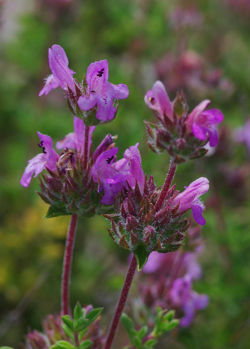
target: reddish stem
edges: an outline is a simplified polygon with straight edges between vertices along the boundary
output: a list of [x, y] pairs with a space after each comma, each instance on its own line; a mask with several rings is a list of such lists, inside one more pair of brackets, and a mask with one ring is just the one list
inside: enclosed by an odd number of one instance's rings
[[172, 161], [171, 161], [169, 169], [167, 176], [165, 180], [165, 182], [160, 195], [156, 203], [155, 207], [156, 211], [160, 209], [161, 208], [165, 198], [167, 194], [173, 180], [176, 170], [176, 164]]
[[65, 315], [70, 313], [69, 296], [69, 289], [70, 283], [71, 269], [73, 253], [75, 238], [78, 219], [78, 215], [74, 214], [73, 213], [70, 223], [67, 235], [65, 249], [63, 265], [62, 283], [61, 296], [62, 297], [61, 302], [62, 302], [61, 307], [62, 314]]
[[89, 128], [90, 130], [89, 126], [85, 125], [85, 133], [84, 137], [85, 141], [84, 146], [84, 153], [83, 164], [83, 168], [85, 169], [87, 168], [88, 158], [89, 141]]
[[136, 269], [137, 264], [135, 256], [133, 255], [127, 274], [122, 290], [120, 296], [116, 309], [111, 325], [109, 331], [104, 348], [105, 349], [110, 349], [118, 326], [119, 324], [120, 318], [122, 314], [128, 295], [133, 279]]

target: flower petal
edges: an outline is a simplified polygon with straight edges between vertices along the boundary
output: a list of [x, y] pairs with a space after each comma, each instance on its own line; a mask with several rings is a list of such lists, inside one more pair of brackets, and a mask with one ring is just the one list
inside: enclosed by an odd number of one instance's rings
[[162, 117], [165, 113], [165, 115], [169, 117], [170, 120], [173, 120], [173, 107], [168, 95], [164, 86], [160, 81], [156, 81], [153, 86], [152, 90], [149, 90], [146, 94], [144, 100], [148, 107], [159, 112]]
[[53, 45], [49, 50], [48, 56], [49, 60], [49, 65], [54, 77], [57, 79], [62, 89], [67, 90], [68, 86], [74, 93], [75, 91], [75, 83], [73, 77], [74, 72], [70, 69], [68, 67], [68, 61], [67, 57], [65, 58], [66, 54], [62, 48], [58, 45]]
[[127, 86], [128, 85], [122, 84], [117, 84], [119, 85], [110, 84], [112, 85], [113, 93], [113, 98], [118, 100], [122, 99], [126, 99], [129, 95], [129, 90]]
[[86, 79], [90, 91], [92, 91], [99, 92], [102, 88], [103, 84], [108, 80], [108, 61], [106, 60], [99, 60], [101, 61], [97, 61], [90, 64], [87, 70]]
[[90, 109], [94, 108], [97, 103], [97, 97], [95, 92], [89, 94], [80, 96], [78, 100], [78, 105], [81, 110], [86, 111], [90, 110]]
[[30, 160], [29, 159], [28, 164], [25, 169], [22, 177], [20, 181], [20, 184], [24, 187], [28, 187], [32, 178], [32, 176], [36, 177], [38, 174], [42, 172], [46, 165], [47, 161], [47, 155], [43, 153], [40, 153]]
[[202, 215], [203, 211], [203, 206], [196, 204], [194, 205], [192, 205], [192, 211], [193, 217], [196, 222], [201, 225], [205, 225], [206, 221]]
[[59, 83], [57, 79], [51, 74], [52, 75], [49, 75], [45, 81], [45, 85], [44, 86], [39, 93], [39, 97], [43, 95], [43, 94], [46, 95], [52, 90], [57, 88], [59, 85]]

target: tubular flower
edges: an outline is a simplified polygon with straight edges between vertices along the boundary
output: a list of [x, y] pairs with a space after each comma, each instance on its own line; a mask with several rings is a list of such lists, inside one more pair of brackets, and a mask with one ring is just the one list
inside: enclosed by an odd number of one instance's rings
[[207, 192], [209, 188], [209, 182], [207, 178], [201, 177], [193, 182], [181, 193], [177, 195], [174, 201], [174, 205], [179, 205], [178, 210], [179, 214], [183, 213], [191, 208], [193, 216], [196, 222], [201, 225], [204, 225], [206, 222], [202, 214], [204, 207], [202, 203], [199, 198]]
[[137, 183], [139, 187], [143, 190], [144, 180], [144, 176], [143, 171], [141, 165], [141, 159], [138, 147], [139, 144], [136, 144], [136, 146], [132, 146], [124, 152], [124, 158], [116, 162], [116, 155], [118, 151], [118, 148], [113, 148], [103, 152], [98, 156], [92, 168], [92, 173], [94, 181], [99, 184], [99, 191], [105, 193], [101, 201], [104, 204], [108, 205], [113, 203], [116, 196], [120, 193], [122, 189], [127, 187], [127, 183], [133, 190]]
[[34, 177], [38, 176], [43, 170], [47, 168], [51, 171], [55, 171], [56, 167], [57, 161], [59, 157], [58, 155], [53, 148], [53, 144], [52, 139], [48, 136], [38, 132], [38, 136], [40, 139], [39, 147], [42, 148], [43, 153], [41, 153], [35, 156], [35, 157], [28, 161], [28, 164], [24, 172], [20, 182], [22, 186], [27, 187], [29, 186], [31, 180], [33, 175], [34, 175]]
[[170, 296], [173, 306], [179, 308], [183, 311], [184, 315], [180, 321], [180, 326], [185, 327], [191, 326], [190, 325], [193, 320], [196, 310], [201, 310], [207, 307], [208, 303], [208, 299], [207, 295], [201, 295], [196, 292], [192, 290], [192, 282], [190, 277], [187, 275], [182, 278], [176, 279], [173, 284], [170, 292]]
[[64, 91], [68, 91], [69, 88], [75, 94], [75, 83], [73, 77], [74, 72], [68, 67], [69, 63], [67, 56], [64, 50], [60, 45], [54, 44], [48, 51], [48, 56], [49, 64], [52, 74], [48, 76], [46, 80], [45, 85], [40, 92], [38, 96], [46, 95], [52, 90], [60, 86]]
[[161, 81], [156, 81], [154, 84], [152, 89], [147, 92], [144, 98], [145, 103], [146, 103], [149, 108], [158, 112], [162, 119], [164, 115], [168, 117], [172, 122], [173, 120], [173, 107], [165, 88]]
[[86, 79], [87, 85], [88, 85], [86, 93], [79, 97], [78, 104], [79, 108], [83, 111], [88, 111], [96, 107], [96, 118], [102, 122], [106, 122], [112, 120], [115, 116], [118, 108], [114, 105], [114, 101], [127, 98], [129, 94], [128, 88], [126, 85], [122, 84], [115, 85], [109, 82], [108, 81], [108, 64], [107, 60], [101, 60], [90, 64], [87, 70]]
[[218, 132], [216, 128], [217, 124], [223, 121], [224, 117], [222, 113], [219, 109], [213, 109], [205, 110], [210, 102], [209, 100], [204, 100], [197, 106], [193, 110], [188, 116], [186, 122], [187, 128], [193, 133], [195, 137], [204, 142], [208, 137], [209, 141], [209, 144], [212, 148], [218, 144]]

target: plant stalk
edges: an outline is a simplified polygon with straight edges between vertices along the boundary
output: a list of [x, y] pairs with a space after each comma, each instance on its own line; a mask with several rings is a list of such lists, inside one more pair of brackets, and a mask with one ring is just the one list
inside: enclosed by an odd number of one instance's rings
[[120, 319], [127, 300], [128, 295], [133, 279], [136, 270], [137, 262], [135, 256], [133, 255], [127, 274], [122, 290], [120, 296], [116, 309], [110, 328], [108, 334], [104, 348], [105, 349], [110, 349], [113, 342]]
[[74, 245], [78, 220], [78, 216], [76, 214], [72, 214], [71, 219], [68, 230], [65, 247], [63, 266], [62, 280], [61, 293], [61, 309], [62, 315], [70, 314], [69, 290], [70, 285], [71, 269], [73, 254]]

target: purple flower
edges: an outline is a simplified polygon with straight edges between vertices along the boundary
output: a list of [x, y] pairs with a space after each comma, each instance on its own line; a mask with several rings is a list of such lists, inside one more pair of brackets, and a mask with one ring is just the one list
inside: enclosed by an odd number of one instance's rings
[[178, 213], [182, 213], [186, 211], [191, 208], [193, 216], [196, 222], [201, 225], [204, 225], [206, 222], [202, 214], [204, 207], [202, 203], [199, 198], [207, 192], [209, 188], [209, 182], [207, 178], [201, 177], [193, 182], [181, 193], [177, 195], [174, 201], [174, 204], [179, 204]]
[[165, 262], [166, 258], [166, 254], [157, 252], [158, 251], [153, 251], [149, 256], [147, 262], [143, 268], [143, 272], [147, 274], [155, 273], [156, 272], [160, 269], [161, 265]]
[[249, 153], [250, 155], [250, 119], [248, 119], [244, 126], [239, 128], [235, 130], [234, 135], [234, 137], [237, 142], [244, 143], [246, 146]]
[[43, 94], [47, 95], [51, 90], [56, 88], [60, 86], [63, 90], [67, 91], [70, 88], [75, 94], [75, 83], [73, 77], [74, 72], [68, 67], [69, 63], [67, 56], [63, 48], [59, 45], [54, 44], [48, 51], [48, 56], [49, 64], [52, 74], [48, 76], [46, 80], [45, 85], [40, 92], [38, 96], [42, 96]]
[[116, 161], [116, 155], [118, 151], [118, 148], [113, 148], [105, 151], [100, 154], [93, 165], [92, 170], [92, 175], [95, 182], [99, 184], [99, 191], [104, 193], [101, 203], [108, 205], [112, 204], [116, 195], [122, 190], [122, 188], [126, 187], [127, 183], [134, 189], [137, 182], [140, 190], [143, 190], [144, 182], [144, 176], [143, 171], [141, 167], [141, 161], [140, 154], [138, 148], [138, 143], [125, 151], [123, 160]]
[[197, 106], [193, 110], [188, 116], [186, 123], [187, 127], [194, 135], [197, 139], [204, 141], [208, 138], [210, 146], [213, 147], [218, 144], [218, 131], [215, 125], [223, 121], [224, 117], [222, 113], [219, 109], [213, 109], [205, 110], [210, 102], [209, 100], [204, 100]]
[[57, 161], [59, 157], [55, 150], [53, 148], [53, 144], [52, 140], [49, 136], [42, 134], [39, 132], [37, 132], [40, 139], [40, 142], [39, 147], [41, 147], [43, 151], [43, 153], [41, 153], [35, 156], [35, 157], [28, 161], [28, 164], [24, 172], [20, 182], [22, 186], [27, 187], [29, 186], [32, 176], [36, 177], [39, 174], [46, 168], [47, 168], [52, 171], [56, 171], [56, 167]]
[[78, 104], [81, 110], [88, 111], [96, 107], [97, 109], [96, 118], [102, 122], [106, 122], [112, 120], [115, 116], [117, 111], [117, 107], [113, 104], [115, 100], [124, 99], [128, 97], [129, 93], [127, 85], [121, 84], [115, 85], [109, 82], [108, 81], [108, 64], [107, 60], [101, 60], [90, 64], [87, 70], [86, 79], [88, 85], [86, 94], [81, 96], [78, 101]]
[[139, 187], [141, 194], [143, 193], [144, 187], [144, 173], [142, 169], [141, 158], [141, 156], [138, 147], [139, 147], [139, 143], [138, 143], [134, 146], [132, 146], [127, 149], [124, 154], [124, 158], [118, 161], [114, 164], [115, 169], [122, 172], [126, 175], [126, 179], [130, 186], [130, 187], [134, 189], [137, 183]]
[[191, 279], [187, 274], [185, 277], [176, 279], [174, 282], [170, 291], [170, 297], [171, 301], [175, 307], [180, 308], [185, 313], [180, 322], [181, 327], [188, 327], [191, 323], [197, 310], [201, 310], [205, 308], [208, 304], [208, 297], [205, 295], [201, 295], [196, 292], [192, 290], [192, 284]]
[[161, 81], [156, 81], [154, 84], [152, 89], [147, 92], [144, 98], [144, 100], [148, 107], [153, 110], [157, 111], [160, 115], [161, 118], [163, 118], [165, 114], [172, 122], [173, 120], [173, 107], [165, 88]]
[[[85, 131], [86, 127], [83, 121], [79, 118], [75, 116], [74, 117], [74, 132], [70, 133], [63, 139], [56, 144], [57, 149], [62, 149], [69, 148], [75, 150], [81, 155], [83, 155], [85, 142]], [[88, 151], [89, 153], [90, 149], [92, 142], [92, 135], [95, 129], [95, 126], [90, 126], [89, 129], [88, 138], [89, 136], [88, 143]]]

